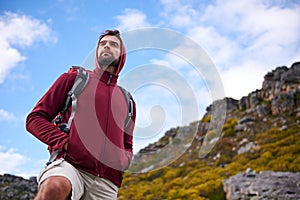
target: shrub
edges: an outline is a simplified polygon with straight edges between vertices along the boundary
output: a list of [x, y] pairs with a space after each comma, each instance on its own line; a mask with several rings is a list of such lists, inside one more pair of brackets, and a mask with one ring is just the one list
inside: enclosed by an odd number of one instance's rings
[[236, 135], [235, 127], [238, 122], [237, 119], [233, 118], [228, 118], [230, 119], [227, 119], [223, 127], [223, 133], [224, 137], [231, 137]]
[[208, 116], [203, 117], [201, 121], [201, 122], [205, 123], [206, 122], [210, 122], [211, 120], [211, 115], [206, 115]]

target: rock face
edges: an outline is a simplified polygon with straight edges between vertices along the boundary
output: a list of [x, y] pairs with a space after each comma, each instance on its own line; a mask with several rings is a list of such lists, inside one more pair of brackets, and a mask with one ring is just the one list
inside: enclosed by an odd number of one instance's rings
[[300, 173], [283, 172], [263, 171], [257, 173], [249, 169], [244, 173], [238, 173], [237, 175], [233, 176], [228, 179], [223, 181], [224, 190], [226, 193], [226, 198], [229, 200], [237, 200], [241, 199], [246, 200], [261, 200], [278, 199], [291, 200], [300, 199]]
[[[243, 110], [246, 115], [240, 120], [235, 128], [237, 132], [240, 131], [249, 130], [249, 125], [254, 122], [257, 117], [263, 119], [265, 116], [270, 114], [275, 115], [286, 112], [297, 117], [300, 117], [300, 62], [296, 62], [289, 68], [285, 66], [279, 67], [265, 75], [262, 88], [250, 93], [239, 100], [237, 100], [230, 98], [225, 98], [227, 108], [227, 112], [238, 110]], [[166, 132], [164, 137], [168, 139], [151, 144], [143, 149], [135, 156], [136, 158], [147, 157], [147, 154], [154, 154], [169, 143], [170, 140], [176, 136], [177, 129], [173, 128]], [[208, 128], [206, 123], [200, 123], [198, 132], [206, 134]], [[212, 107], [217, 101], [210, 105], [206, 108], [206, 112], [203, 118], [212, 115]], [[200, 142], [202, 137], [198, 135], [197, 137]], [[142, 160], [138, 159], [133, 162], [139, 162]]]
[[37, 191], [37, 184], [36, 179], [37, 178], [33, 177], [28, 180], [21, 177], [11, 175], [7, 174], [3, 174], [5, 175], [0, 175], [0, 199], [3, 200], [29, 200], [34, 199], [34, 197]]
[[[230, 151], [226, 152], [223, 147], [225, 143], [219, 149], [215, 148], [205, 159], [212, 163], [224, 154], [224, 158], [229, 158], [239, 154], [255, 151], [260, 148], [255, 139], [256, 134], [261, 133], [272, 128], [276, 128], [282, 131], [286, 130], [289, 126], [294, 127], [299, 130], [300, 124], [300, 62], [296, 62], [289, 68], [284, 66], [278, 67], [265, 75], [262, 88], [252, 92], [238, 100], [227, 98], [217, 101], [225, 101], [227, 106], [226, 119], [231, 120], [232, 128], [224, 127], [223, 134], [224, 142], [230, 146]], [[245, 173], [241, 173], [228, 179], [223, 182], [224, 188], [228, 199], [300, 199], [300, 173], [264, 171], [257, 173], [250, 170]], [[199, 150], [203, 145], [205, 137], [208, 136], [213, 107], [218, 102], [214, 102], [206, 108], [206, 112], [201, 120], [197, 123], [198, 127], [192, 146], [188, 150], [184, 158], [178, 162], [180, 166], [191, 159], [196, 159], [198, 155]], [[140, 167], [147, 169], [151, 169], [147, 162], [155, 157], [159, 151], [173, 141], [176, 136], [178, 128], [169, 130], [159, 141], [152, 144], [141, 150], [135, 157], [133, 164], [145, 163]], [[230, 162], [225, 159], [220, 161], [219, 166], [224, 166]], [[212, 134], [210, 140], [218, 139]]]
[[[300, 101], [300, 62], [296, 62], [289, 68], [285, 67], [285, 66], [277, 68], [271, 72], [267, 73], [264, 77], [264, 81], [262, 85], [262, 89], [253, 92], [247, 96], [242, 98], [239, 102], [239, 107], [243, 109], [251, 108], [255, 108], [263, 113], [260, 114], [267, 114], [270, 112], [275, 115], [284, 112], [289, 111], [293, 112], [293, 108], [299, 107]], [[266, 106], [262, 107], [263, 106], [257, 107], [257, 106], [261, 100], [270, 101], [271, 105], [271, 110], [266, 109]], [[300, 114], [298, 110], [293, 114], [298, 115]]]

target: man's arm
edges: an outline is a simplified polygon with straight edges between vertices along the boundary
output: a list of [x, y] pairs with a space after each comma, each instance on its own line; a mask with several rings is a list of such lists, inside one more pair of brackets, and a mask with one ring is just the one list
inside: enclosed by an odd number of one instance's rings
[[33, 109], [29, 114], [26, 119], [26, 129], [37, 138], [44, 143], [48, 145], [53, 149], [58, 149], [62, 152], [64, 145], [67, 145], [68, 139], [68, 135], [60, 130], [55, 126], [51, 122], [54, 118], [59, 112], [64, 104], [68, 91], [70, 90], [73, 84], [76, 77], [76, 73], [64, 73], [59, 77], [38, 102]]

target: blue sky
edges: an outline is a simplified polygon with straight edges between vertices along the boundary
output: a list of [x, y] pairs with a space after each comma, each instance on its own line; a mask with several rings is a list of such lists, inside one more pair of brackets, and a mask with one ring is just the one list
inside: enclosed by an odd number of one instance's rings
[[[261, 87], [264, 75], [279, 65], [290, 66], [294, 61], [299, 61], [300, 51], [300, 5], [299, 1], [277, 0], [230, 0], [226, 1], [158, 0], [139, 1], [135, 0], [118, 1], [114, 0], [64, 0], [44, 1], [0, 0], [0, 150], [0, 174], [11, 173], [27, 177], [37, 174], [44, 164], [48, 156], [45, 145], [25, 131], [25, 118], [37, 101], [59, 75], [73, 65], [84, 65], [88, 68], [93, 68], [91, 58], [99, 35], [104, 29], [117, 28], [123, 33], [130, 50], [125, 67], [120, 76], [120, 82], [131, 90], [138, 104], [137, 130], [135, 134], [135, 151], [162, 136], [165, 130], [201, 118], [207, 106], [215, 99], [225, 96], [238, 99]], [[201, 64], [209, 66], [214, 70], [196, 69], [187, 57], [191, 58], [200, 55]], [[206, 53], [199, 53], [185, 42], [190, 39]], [[145, 30], [149, 32], [149, 26], [154, 34], [142, 34]], [[149, 42], [150, 48], [146, 48], [141, 42]], [[142, 38], [130, 37], [136, 33]], [[178, 38], [171, 43], [172, 36]], [[135, 83], [128, 82], [129, 77]], [[192, 113], [188, 118], [186, 113]]]

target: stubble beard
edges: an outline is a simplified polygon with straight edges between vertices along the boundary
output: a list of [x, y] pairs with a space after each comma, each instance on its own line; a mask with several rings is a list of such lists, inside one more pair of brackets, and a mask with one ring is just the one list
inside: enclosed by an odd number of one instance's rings
[[107, 67], [112, 66], [116, 68], [117, 68], [119, 63], [119, 59], [115, 59], [113, 56], [105, 57], [104, 57], [100, 55], [98, 58], [98, 63], [103, 70], [105, 70]]

